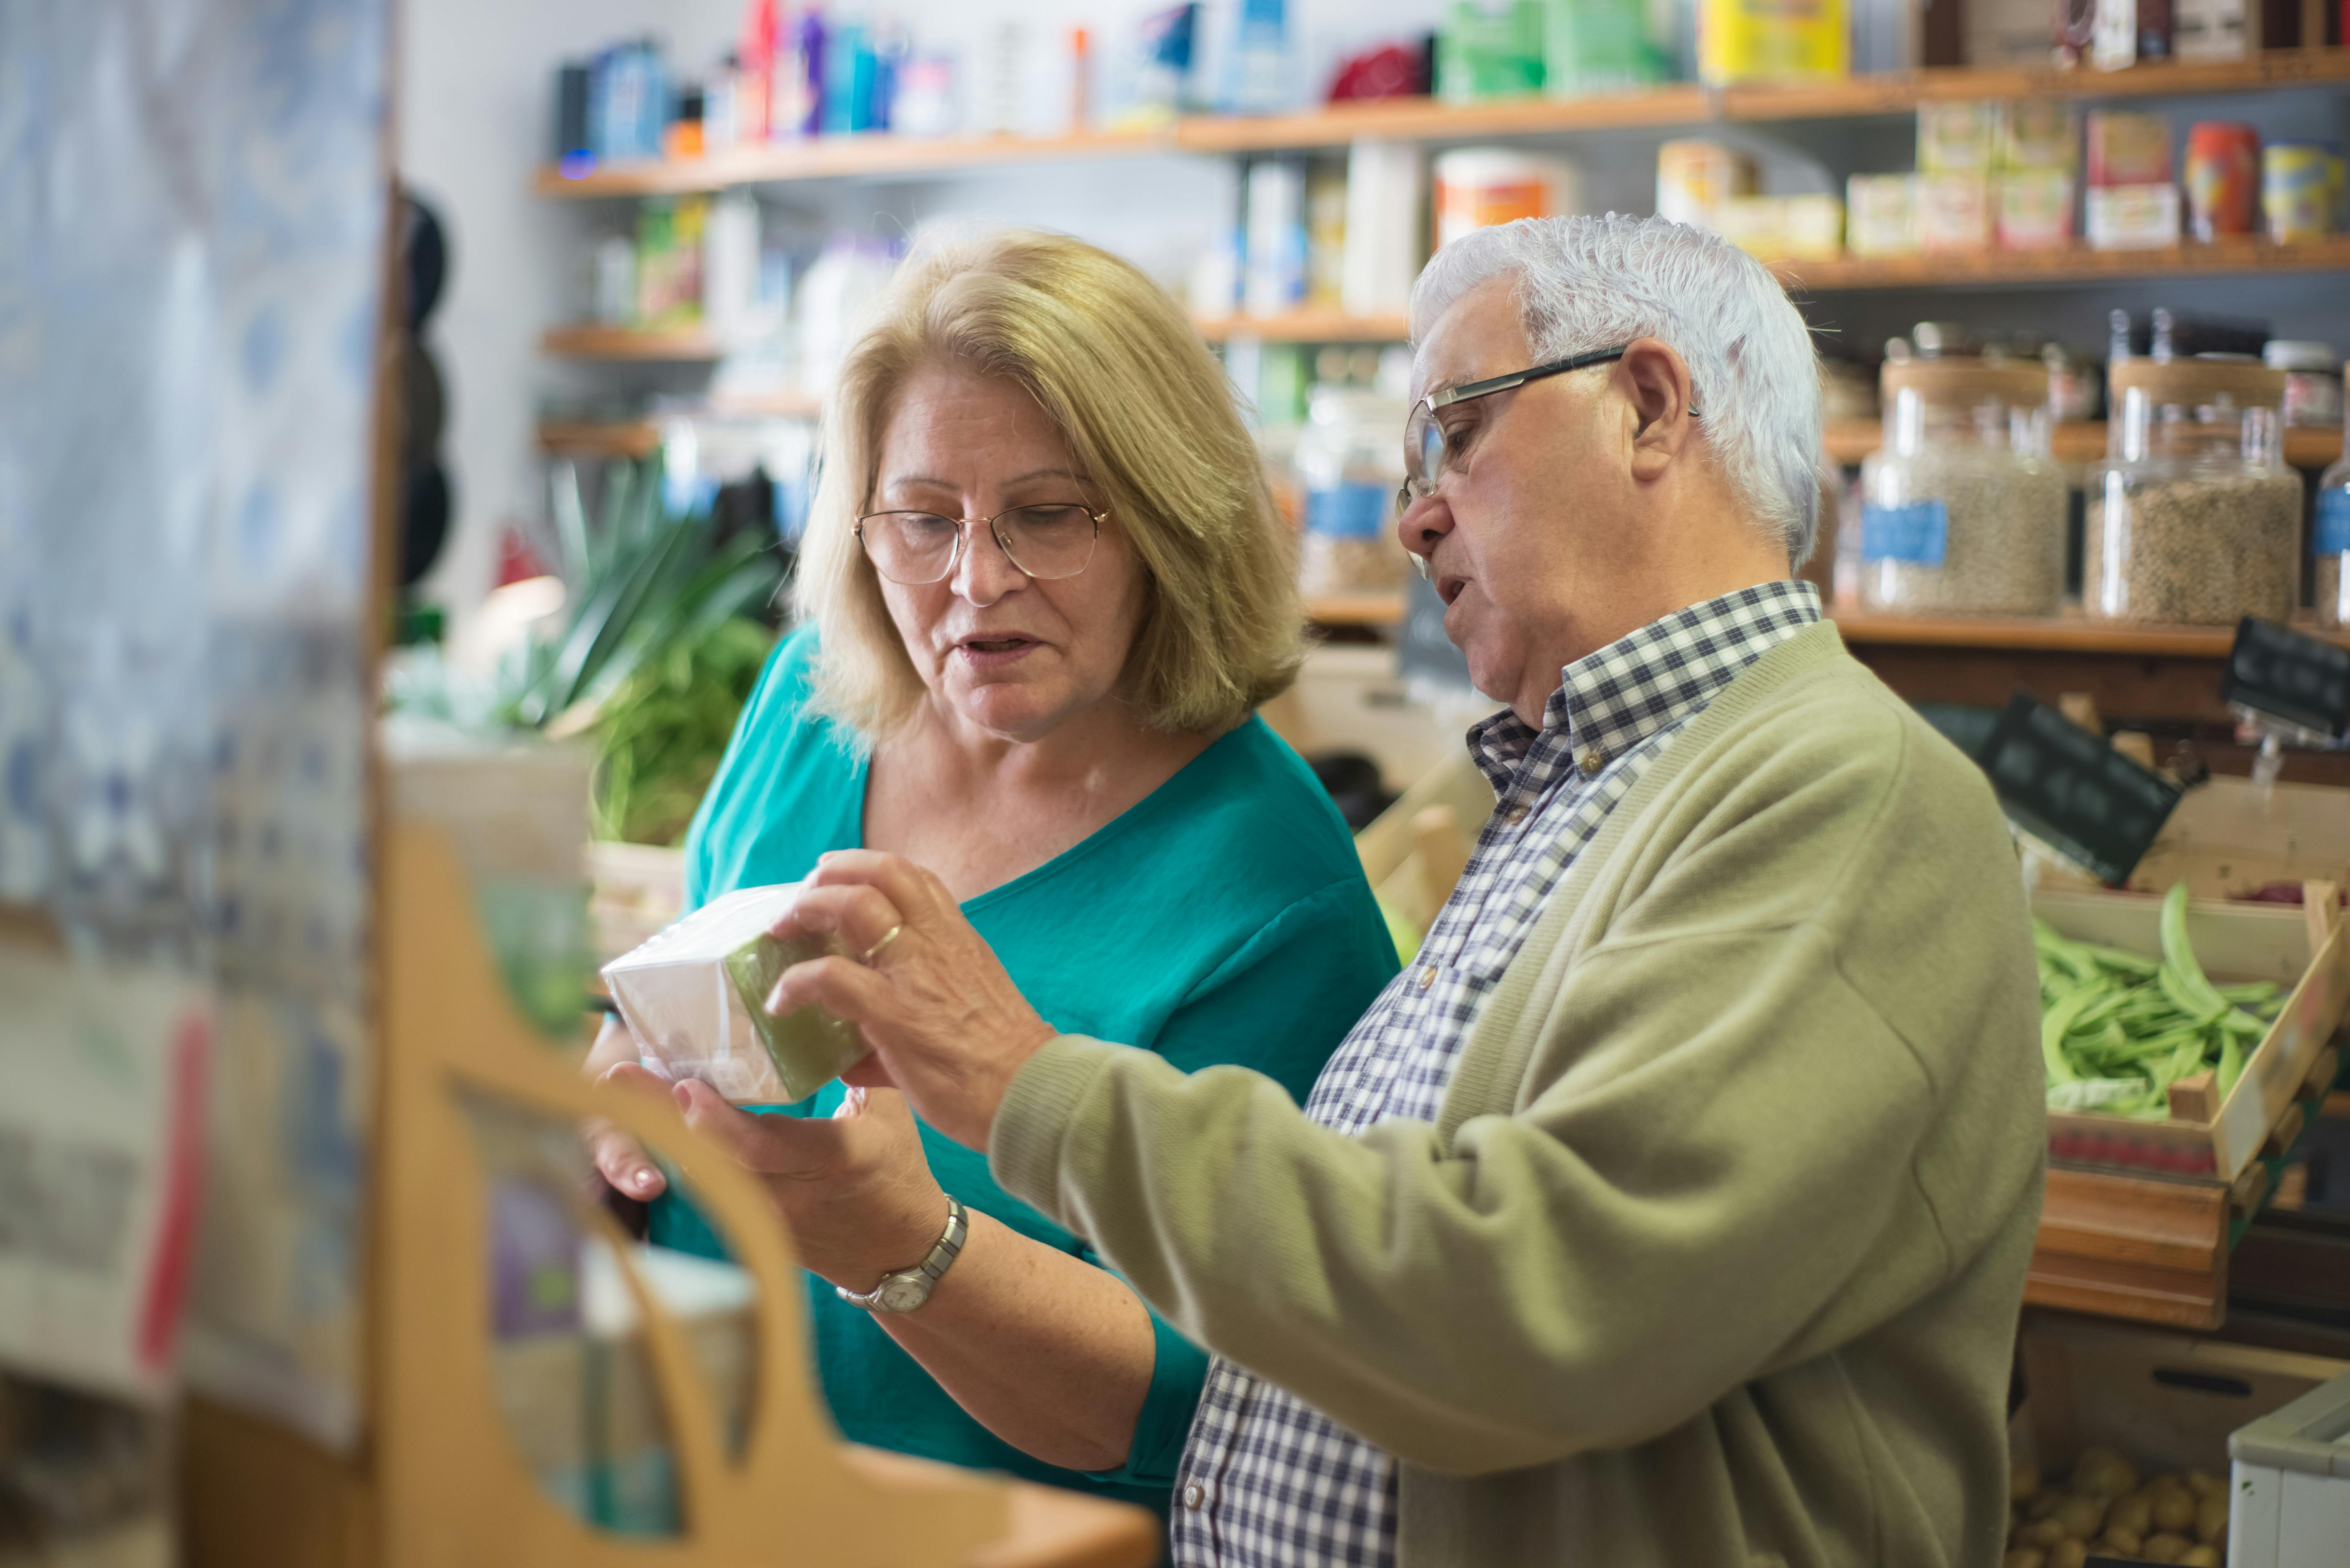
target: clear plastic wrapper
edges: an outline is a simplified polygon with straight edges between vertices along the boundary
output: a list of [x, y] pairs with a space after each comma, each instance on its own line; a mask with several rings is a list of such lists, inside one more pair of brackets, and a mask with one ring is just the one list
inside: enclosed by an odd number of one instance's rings
[[796, 883], [741, 889], [718, 898], [603, 968], [605, 980], [650, 1068], [671, 1079], [694, 1078], [708, 1083], [731, 1103], [752, 1105], [797, 1103], [813, 1094], [861, 1057], [866, 1048], [853, 1026], [814, 1006], [777, 1017], [765, 1012], [763, 1000], [786, 968], [839, 949], [837, 944], [780, 940], [767, 933], [800, 891]]

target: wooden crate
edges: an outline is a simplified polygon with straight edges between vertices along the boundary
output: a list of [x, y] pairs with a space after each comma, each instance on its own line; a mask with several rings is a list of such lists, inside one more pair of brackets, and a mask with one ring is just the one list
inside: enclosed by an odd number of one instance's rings
[[2028, 1397], [2013, 1425], [2014, 1452], [2038, 1465], [2048, 1481], [2060, 1482], [2086, 1447], [2114, 1449], [2146, 1473], [2193, 1469], [2225, 1478], [2229, 1468], [2229, 1434], [2350, 1368], [2348, 1363], [2125, 1325], [2091, 1323], [2055, 1314], [2035, 1314], [2027, 1317], [2019, 1342]]
[[2279, 784], [2263, 792], [2247, 779], [2216, 776], [2183, 795], [2150, 849], [2128, 879], [2132, 889], [2161, 893], [2184, 877], [2196, 898], [2225, 898], [2248, 894], [2272, 883], [2319, 880], [2350, 888], [2350, 791], [2325, 785]]
[[[2286, 1110], [2300, 1095], [2313, 1065], [2342, 1021], [2350, 989], [2339, 908], [2199, 901], [2189, 905], [2189, 939], [2205, 971], [2218, 983], [2269, 980], [2291, 990], [2276, 1022], [2252, 1052], [2231, 1094], [2203, 1121], [2175, 1115], [2168, 1121], [2146, 1121], [2093, 1112], [2048, 1113], [2051, 1158], [2231, 1182], [2242, 1175]], [[2150, 955], [2159, 954], [2159, 898], [2147, 894], [2043, 891], [2033, 897], [2033, 913], [2068, 937]]]

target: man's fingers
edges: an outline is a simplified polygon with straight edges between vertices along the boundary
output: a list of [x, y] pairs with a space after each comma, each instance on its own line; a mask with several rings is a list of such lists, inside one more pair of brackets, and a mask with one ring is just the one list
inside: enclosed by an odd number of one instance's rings
[[766, 1012], [779, 1016], [809, 1005], [820, 1006], [850, 1023], [884, 1023], [894, 995], [887, 980], [847, 957], [834, 955], [816, 959], [786, 969], [765, 1000]]
[[850, 954], [861, 954], [903, 920], [899, 909], [879, 890], [859, 883], [805, 888], [794, 900], [792, 906], [770, 929], [771, 934], [785, 940], [811, 936], [836, 935]]
[[829, 852], [822, 857], [807, 880], [812, 887], [862, 885], [877, 888], [907, 919], [923, 921], [957, 908], [940, 881], [907, 857], [885, 852], [858, 849]]

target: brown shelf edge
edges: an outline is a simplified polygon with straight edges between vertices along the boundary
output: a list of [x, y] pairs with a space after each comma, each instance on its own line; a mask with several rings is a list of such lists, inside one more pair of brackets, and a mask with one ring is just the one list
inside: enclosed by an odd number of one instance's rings
[[1305, 601], [1306, 618], [1310, 624], [1332, 627], [1385, 627], [1401, 623], [1405, 614], [1403, 595], [1399, 593], [1337, 596], [1309, 596]]
[[[1830, 421], [1824, 431], [1826, 454], [1839, 464], [1856, 464], [1878, 449], [1882, 437], [1882, 422], [1873, 418]], [[2338, 429], [2293, 428], [2283, 433], [2286, 462], [2297, 468], [2323, 468], [2342, 457], [2344, 438]], [[2066, 462], [2094, 462], [2105, 458], [2106, 443], [2106, 421], [2071, 421], [2058, 424], [2052, 433], [2053, 456]]]
[[721, 347], [705, 334], [694, 329], [654, 329], [582, 325], [549, 327], [541, 337], [541, 352], [561, 358], [656, 361], [688, 361], [719, 358]]
[[568, 177], [554, 167], [538, 171], [534, 187], [542, 196], [585, 199], [710, 192], [740, 185], [871, 174], [912, 174], [1028, 161], [1173, 153], [1224, 154], [1341, 146], [1361, 136], [1420, 140], [1811, 119], [1845, 119], [1900, 114], [1931, 100], [2049, 97], [2086, 99], [2247, 91], [2350, 82], [2350, 48], [2264, 50], [2241, 62], [2161, 62], [2117, 71], [1939, 67], [1818, 83], [1711, 88], [1689, 82], [1572, 99], [1519, 99], [1456, 105], [1425, 98], [1341, 104], [1288, 116], [1186, 116], [1164, 130], [1045, 138], [981, 136], [932, 140], [863, 134], [729, 151], [696, 160], [614, 164]]
[[2095, 250], [2082, 244], [2050, 248], [1773, 262], [1771, 269], [1793, 293], [2040, 283], [2090, 282], [2243, 273], [2350, 270], [2350, 234], [2276, 245], [2263, 241], [2199, 244], [2145, 250]]
[[[2224, 660], [2233, 644], [2234, 628], [2108, 624], [2072, 616], [2042, 618], [2002, 617], [1908, 617], [1869, 612], [1846, 605], [1835, 605], [1828, 611], [1846, 643], [1984, 649], [1995, 651], [2088, 653], [2145, 658], [2180, 657]], [[2348, 647], [2350, 639], [2302, 625], [2296, 629]]]
[[1224, 342], [1235, 337], [1253, 337], [1265, 342], [1403, 342], [1409, 337], [1408, 317], [1400, 313], [1355, 317], [1334, 311], [1308, 309], [1264, 318], [1242, 316], [1196, 318], [1195, 323], [1202, 337], [1212, 342]]

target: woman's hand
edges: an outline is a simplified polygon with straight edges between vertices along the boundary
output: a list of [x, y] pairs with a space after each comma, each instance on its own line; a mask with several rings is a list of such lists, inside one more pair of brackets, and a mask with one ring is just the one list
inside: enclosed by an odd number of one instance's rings
[[[620, 1194], [639, 1202], [650, 1202], [666, 1190], [666, 1179], [634, 1137], [608, 1121], [597, 1119], [585, 1124], [583, 1135], [590, 1158], [603, 1179]], [[589, 1081], [601, 1081], [615, 1066], [638, 1063], [640, 1054], [633, 1034], [619, 1016], [608, 1016], [582, 1067]]]
[[833, 1283], [861, 1293], [874, 1288], [884, 1274], [919, 1264], [944, 1231], [948, 1212], [946, 1197], [928, 1168], [916, 1124], [901, 1096], [887, 1089], [851, 1088], [830, 1119], [750, 1115], [730, 1105], [707, 1085], [692, 1079], [669, 1084], [639, 1065], [623, 1063], [609, 1069], [600, 1082], [631, 1092], [669, 1097], [683, 1114], [688, 1128], [759, 1179], [788, 1228], [801, 1264]]
[[984, 1149], [997, 1106], [1022, 1064], [1056, 1033], [1031, 1007], [937, 876], [898, 855], [857, 849], [823, 856], [790, 912], [772, 930], [780, 939], [834, 934], [852, 957], [827, 957], [795, 966], [783, 974], [765, 1003], [776, 1014], [814, 1003], [857, 1025], [876, 1055], [843, 1075], [851, 1084], [895, 1084], [929, 1124], [966, 1147]]

